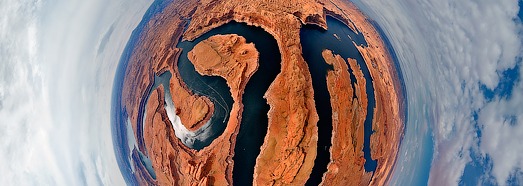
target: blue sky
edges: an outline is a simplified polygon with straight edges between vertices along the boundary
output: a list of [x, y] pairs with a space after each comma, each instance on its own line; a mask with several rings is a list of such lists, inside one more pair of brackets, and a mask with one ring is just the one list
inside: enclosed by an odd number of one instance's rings
[[[385, 1], [375, 0], [359, 1], [355, 3], [377, 21], [388, 36], [397, 53], [404, 76], [409, 104], [407, 131], [393, 179], [393, 183], [409, 183], [414, 179], [418, 183], [426, 183], [430, 185], [483, 184], [509, 185], [522, 180], [523, 148], [518, 143], [523, 139], [523, 86], [519, 77], [521, 73], [522, 33], [518, 0], [501, 0], [456, 1], [448, 0], [433, 1], [427, 0], [399, 0]], [[432, 141], [433, 149], [428, 143]]]

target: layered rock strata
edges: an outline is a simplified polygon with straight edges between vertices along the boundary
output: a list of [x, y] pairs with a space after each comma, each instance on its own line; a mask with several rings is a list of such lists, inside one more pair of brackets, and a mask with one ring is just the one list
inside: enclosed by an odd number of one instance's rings
[[365, 85], [366, 82], [362, 72], [356, 60], [349, 58], [348, 61], [351, 68], [356, 79], [355, 86], [355, 90], [352, 88], [348, 65], [346, 61], [339, 55], [335, 55], [329, 50], [323, 50], [322, 55], [328, 65], [332, 65], [334, 70], [328, 72], [327, 79], [327, 85], [331, 98], [333, 132], [331, 141], [332, 145], [330, 149], [331, 154], [327, 172], [323, 175], [322, 185], [365, 185], [369, 183], [373, 173], [365, 172], [364, 167], [365, 160], [363, 152], [364, 134], [364, 125], [368, 102]]
[[188, 53], [189, 60], [194, 64], [196, 71], [203, 75], [216, 76], [220, 76], [226, 79], [228, 85], [231, 89], [232, 96], [235, 102], [238, 102], [242, 95], [247, 82], [257, 69], [258, 67], [259, 52], [255, 48], [253, 43], [246, 43], [246, 39], [235, 34], [230, 34], [228, 35], [219, 35], [213, 36], [197, 44], [192, 51]]
[[[240, 71], [224, 68], [220, 69], [215, 66], [200, 66], [200, 72], [222, 76], [227, 79], [235, 102], [225, 131], [208, 146], [199, 151], [187, 148], [174, 137], [174, 130], [162, 110], [162, 96], [151, 95], [146, 111], [157, 110], [158, 114], [148, 113], [145, 130], [142, 135], [138, 125], [140, 109], [145, 104], [142, 98], [149, 94], [154, 75], [168, 70], [173, 74], [169, 88], [173, 96], [173, 100], [183, 124], [189, 129], [196, 130], [211, 116], [213, 107], [212, 103], [206, 98], [193, 95], [183, 82], [177, 72], [177, 60], [182, 50], [176, 48], [178, 40], [182, 35], [184, 40], [192, 40], [217, 27], [232, 21], [241, 22], [261, 27], [276, 39], [281, 55], [281, 70], [265, 95], [270, 108], [268, 115], [269, 121], [267, 134], [255, 167], [254, 185], [303, 185], [309, 177], [316, 157], [317, 129], [316, 124], [318, 120], [313, 97], [312, 81], [307, 65], [302, 57], [299, 30], [305, 24], [315, 24], [327, 30], [326, 19], [327, 15], [337, 18], [353, 30], [365, 36], [366, 46], [358, 46], [373, 79], [376, 104], [374, 111], [373, 129], [375, 133], [371, 136], [371, 154], [373, 159], [377, 159], [378, 166], [371, 179], [366, 174], [355, 175], [354, 183], [381, 185], [387, 181], [392, 171], [397, 154], [399, 141], [403, 130], [399, 104], [399, 83], [393, 67], [393, 62], [380, 36], [364, 15], [351, 3], [339, 0], [282, 0], [262, 1], [240, 0], [215, 1], [209, 0], [184, 0], [170, 3], [145, 25], [136, 46], [132, 52], [126, 74], [122, 97], [125, 110], [131, 119], [133, 129], [138, 138], [144, 138], [145, 143], [139, 143], [139, 149], [143, 152], [147, 152], [157, 174], [156, 184], [168, 184], [191, 185], [199, 184], [228, 185], [232, 184], [232, 175], [234, 146], [241, 118], [241, 101], [242, 87], [246, 79], [239, 81], [234, 79], [248, 77], [243, 75], [229, 74]], [[363, 142], [360, 130], [366, 109], [360, 112], [352, 111], [348, 115], [356, 118], [350, 126], [352, 148], [357, 149]], [[360, 154], [336, 157], [334, 145], [331, 150], [334, 159], [341, 159], [346, 164], [355, 163], [354, 167], [361, 164]], [[362, 95], [357, 97], [357, 110], [364, 107], [364, 87], [358, 91]], [[336, 163], [330, 165], [326, 178], [334, 172]], [[331, 94], [341, 95], [340, 90], [334, 87]], [[201, 54], [193, 52], [195, 62]], [[355, 174], [351, 172], [338, 172], [335, 177], [341, 174]], [[333, 135], [337, 135], [344, 129], [338, 128]], [[336, 75], [332, 75], [330, 81], [337, 81]], [[185, 32], [183, 31], [189, 19], [191, 20]], [[192, 104], [197, 105], [199, 109], [193, 110]], [[355, 100], [345, 102], [354, 105]], [[336, 125], [342, 126], [342, 119]]]
[[[171, 126], [172, 124], [166, 114], [163, 95], [163, 87], [161, 86], [151, 94], [147, 108], [146, 127], [144, 136], [157, 176], [157, 184], [162, 185], [226, 185], [231, 184], [233, 147], [235, 137], [239, 128], [243, 108], [241, 98], [246, 83], [257, 69], [259, 54], [252, 43], [247, 44], [245, 38], [235, 35], [221, 35], [212, 37], [199, 43], [188, 54], [190, 60], [202, 75], [214, 75], [224, 77], [232, 92], [234, 102], [226, 129], [222, 135], [216, 139], [207, 147], [199, 151], [188, 148], [175, 136]], [[171, 81], [171, 91], [183, 92], [184, 88], [177, 85]], [[177, 69], [172, 69], [174, 74], [178, 74]], [[177, 107], [173, 97], [174, 106]]]

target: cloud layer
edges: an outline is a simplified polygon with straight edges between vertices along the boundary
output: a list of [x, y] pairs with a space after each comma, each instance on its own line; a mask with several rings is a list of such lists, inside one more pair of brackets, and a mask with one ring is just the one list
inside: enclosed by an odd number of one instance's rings
[[[14, 185], [20, 185], [23, 179], [27, 185], [46, 182], [56, 184], [59, 180], [53, 180], [53, 176], [48, 172], [60, 172], [49, 148], [49, 144], [47, 131], [51, 128], [48, 108], [49, 104], [48, 100], [47, 87], [42, 76], [41, 64], [38, 63], [36, 54], [37, 46], [36, 40], [37, 30], [36, 13], [41, 5], [40, 1], [23, 1], [9, 0], [0, 2], [0, 43], [0, 145], [0, 159], [7, 163], [0, 167], [1, 183], [10, 183]], [[42, 172], [41, 174], [33, 174], [32, 170]]]
[[[434, 142], [434, 156], [430, 173], [429, 183], [435, 185], [452, 185], [460, 182], [465, 166], [472, 161], [471, 153], [477, 153], [482, 157], [491, 157], [493, 170], [488, 170], [484, 174], [493, 175], [498, 184], [504, 184], [517, 169], [521, 170], [523, 157], [520, 155], [523, 149], [515, 143], [523, 140], [523, 113], [521, 104], [523, 91], [519, 79], [508, 84], [515, 84], [508, 97], [498, 94], [490, 98], [485, 95], [485, 90], [495, 90], [506, 77], [504, 72], [515, 68], [521, 70], [520, 60], [522, 51], [521, 23], [516, 19], [519, 8], [517, 0], [502, 0], [457, 1], [445, 0], [436, 1], [422, 0], [395, 0], [389, 1], [369, 0], [356, 2], [379, 23], [388, 35], [397, 53], [404, 73], [409, 102], [409, 120], [405, 142], [410, 143], [423, 138], [426, 133], [418, 132], [417, 128], [431, 128]], [[399, 167], [410, 166], [415, 167], [420, 165], [411, 165], [406, 161], [399, 161]], [[413, 151], [404, 146], [401, 150], [406, 154]], [[402, 171], [397, 171], [397, 176], [402, 176]]]
[[[422, 0], [356, 0], [357, 5], [377, 21], [386, 33], [398, 55], [406, 84], [409, 106], [407, 131], [393, 181], [398, 184], [414, 181], [413, 173], [422, 174], [425, 166], [431, 163], [430, 175], [424, 180], [434, 185], [451, 185], [460, 182], [465, 167], [475, 160], [473, 156], [488, 159], [484, 175], [477, 178], [494, 177], [492, 181], [502, 185], [517, 180], [522, 181], [523, 146], [519, 144], [523, 138], [523, 84], [519, 77], [523, 70], [521, 63], [522, 45], [522, 25], [516, 18], [519, 8], [517, 0], [438, 1]], [[1, 0], [0, 8], [0, 157], [5, 163], [0, 166], [0, 182], [7, 185], [73, 185], [98, 184], [121, 185], [123, 181], [114, 156], [110, 127], [110, 99], [113, 78], [119, 57], [131, 33], [152, 0], [82, 1], [52, 0]], [[512, 69], [517, 77], [513, 82], [506, 82], [507, 72]], [[512, 87], [504, 92], [495, 91], [506, 86]]]
[[110, 102], [113, 80], [118, 60], [131, 32], [136, 26], [151, 2], [150, 0], [87, 1], [37, 0], [2, 0], [0, 4], [0, 156], [4, 163], [0, 168], [0, 182], [7, 185], [122, 185], [123, 181], [113, 151], [110, 127]]

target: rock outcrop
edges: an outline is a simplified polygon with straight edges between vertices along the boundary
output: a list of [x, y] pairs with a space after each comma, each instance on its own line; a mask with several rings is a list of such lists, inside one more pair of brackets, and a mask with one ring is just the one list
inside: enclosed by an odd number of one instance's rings
[[[209, 99], [195, 95], [186, 87], [177, 70], [177, 62], [182, 49], [176, 48], [179, 39], [192, 40], [217, 27], [233, 21], [261, 27], [276, 39], [281, 55], [281, 71], [264, 95], [271, 108], [267, 114], [269, 119], [268, 130], [255, 165], [254, 185], [303, 185], [311, 173], [317, 149], [317, 118], [311, 77], [307, 64], [303, 59], [299, 34], [303, 24], [313, 24], [327, 30], [326, 15], [337, 18], [353, 30], [364, 35], [367, 46], [358, 46], [372, 77], [376, 103], [374, 110], [373, 128], [375, 132], [371, 137], [371, 157], [378, 160], [378, 166], [371, 179], [363, 171], [360, 151], [363, 141], [362, 128], [366, 110], [365, 83], [356, 82], [356, 100], [343, 93], [349, 84], [342, 70], [329, 73], [329, 82], [338, 82], [328, 88], [330, 93], [340, 99], [340, 103], [331, 103], [339, 116], [333, 118], [333, 144], [331, 151], [331, 161], [323, 183], [345, 183], [346, 178], [355, 178], [350, 183], [380, 185], [387, 182], [394, 166], [403, 129], [399, 100], [399, 81], [393, 67], [393, 62], [379, 34], [363, 14], [351, 3], [340, 0], [273, 0], [269, 1], [237, 0], [218, 1], [210, 0], [182, 0], [168, 4], [145, 25], [131, 54], [126, 73], [122, 96], [125, 111], [131, 119], [140, 151], [147, 152], [157, 176], [155, 182], [140, 179], [144, 184], [191, 185], [231, 185], [235, 141], [240, 125], [242, 108], [241, 98], [245, 84], [256, 66], [234, 59], [243, 57], [242, 50], [225, 54], [219, 48], [224, 47], [232, 50], [250, 48], [239, 36], [218, 36], [203, 43], [189, 55], [200, 73], [210, 75], [217, 75], [225, 78], [235, 101], [225, 131], [208, 146], [198, 151], [186, 147], [174, 135], [174, 131], [167, 117], [162, 96], [162, 88], [151, 90], [154, 74], [170, 71], [173, 75], [168, 88], [173, 96], [173, 102], [185, 128], [196, 130], [209, 119], [215, 108]], [[141, 132], [140, 119], [140, 107], [147, 106], [146, 127]], [[345, 68], [336, 56], [324, 55], [338, 70]], [[354, 154], [342, 154], [346, 148], [354, 149]], [[353, 163], [353, 167], [342, 168], [346, 163]], [[145, 104], [146, 95], [150, 95], [149, 103]], [[206, 54], [203, 50], [216, 52], [216, 54]], [[339, 140], [344, 133], [351, 136]], [[204, 59], [213, 62], [208, 64], [203, 63]], [[245, 60], [253, 60], [248, 54]], [[360, 170], [357, 174], [349, 170]], [[246, 50], [250, 55], [252, 50]]]
[[242, 37], [235, 34], [231, 34], [227, 35], [219, 35], [213, 36], [197, 44], [192, 51], [188, 53], [189, 60], [194, 64], [196, 71], [203, 75], [221, 76], [226, 80], [228, 85], [231, 89], [233, 99], [241, 98], [244, 89], [249, 79], [258, 68], [258, 64], [259, 54], [253, 43], [247, 44], [245, 38]]
[[340, 55], [335, 55], [329, 50], [323, 50], [322, 55], [326, 62], [333, 66], [334, 70], [328, 72], [327, 79], [327, 85], [331, 98], [333, 132], [331, 141], [332, 145], [330, 149], [331, 157], [327, 172], [323, 175], [322, 185], [365, 185], [369, 183], [373, 173], [365, 172], [364, 167], [365, 160], [363, 156], [364, 126], [365, 118], [367, 114], [367, 96], [365, 86], [365, 79], [359, 66], [355, 59], [348, 59], [349, 64], [356, 78], [355, 86], [355, 90], [352, 88], [350, 76], [348, 69], [347, 63]]
[[[163, 93], [163, 87], [161, 86], [151, 94], [147, 107], [146, 127], [144, 136], [157, 176], [157, 184], [162, 185], [230, 185], [232, 181], [232, 157], [234, 152], [235, 138], [239, 129], [239, 125], [243, 108], [241, 98], [246, 84], [257, 69], [259, 55], [253, 44], [247, 44], [244, 38], [236, 35], [221, 35], [212, 37], [197, 44], [193, 50], [188, 54], [191, 61], [202, 75], [216, 75], [225, 78], [232, 92], [234, 101], [229, 121], [223, 134], [202, 150], [196, 151], [185, 146], [175, 135], [165, 109]], [[178, 97], [180, 93], [185, 94], [189, 92], [183, 85], [177, 84], [181, 80], [175, 64], [157, 64], [171, 70], [174, 75], [170, 83], [172, 95]], [[174, 97], [173, 97], [174, 107], [178, 107]]]

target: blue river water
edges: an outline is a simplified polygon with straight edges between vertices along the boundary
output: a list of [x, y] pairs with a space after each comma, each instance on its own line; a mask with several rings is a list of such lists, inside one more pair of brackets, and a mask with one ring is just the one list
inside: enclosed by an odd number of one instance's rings
[[[237, 138], [237, 142], [235, 146], [235, 155], [233, 159], [235, 163], [233, 171], [233, 182], [237, 185], [248, 185], [252, 184], [255, 162], [267, 131], [268, 121], [267, 114], [269, 106], [263, 96], [272, 82], [280, 71], [280, 53], [275, 39], [269, 34], [259, 27], [249, 26], [243, 23], [231, 22], [210, 31], [191, 42], [187, 41], [179, 43], [177, 47], [182, 48], [182, 53], [178, 62], [181, 77], [191, 90], [201, 93], [211, 98], [216, 106], [223, 97], [227, 102], [219, 103], [229, 108], [232, 108], [232, 99], [228, 88], [223, 78], [219, 77], [200, 76], [194, 69], [194, 67], [187, 57], [187, 53], [198, 43], [214, 35], [223, 34], [236, 34], [245, 38], [248, 43], [254, 43], [256, 48], [260, 54], [258, 69], [248, 82], [246, 86], [242, 102], [244, 106], [240, 128]], [[209, 143], [221, 134], [222, 134], [225, 127], [225, 122], [217, 135], [210, 138]]]
[[[235, 148], [233, 179], [235, 185], [252, 185], [255, 161], [267, 131], [267, 113], [269, 108], [263, 96], [269, 86], [280, 71], [280, 53], [275, 39], [263, 29], [241, 23], [231, 22], [212, 30], [193, 41], [179, 42], [177, 47], [183, 49], [178, 64], [181, 77], [190, 89], [197, 94], [209, 97], [215, 106], [213, 134], [206, 140], [195, 143], [194, 149], [200, 149], [208, 145], [217, 137], [222, 134], [228, 120], [229, 112], [232, 107], [232, 100], [229, 89], [224, 79], [220, 77], [202, 76], [195, 71], [193, 66], [187, 58], [187, 53], [199, 42], [211, 36], [219, 34], [237, 34], [246, 38], [247, 42], [254, 42], [256, 49], [260, 52], [259, 69], [251, 78], [246, 87], [243, 99], [244, 109]], [[318, 123], [319, 140], [317, 157], [308, 185], [317, 185], [321, 180], [322, 175], [326, 171], [330, 156], [329, 149], [331, 145], [332, 119], [332, 110], [330, 106], [330, 97], [326, 85], [326, 73], [333, 68], [326, 64], [320, 53], [325, 49], [329, 49], [345, 58], [355, 58], [360, 65], [366, 79], [366, 88], [369, 102], [364, 126], [365, 136], [364, 144], [365, 170], [368, 172], [376, 170], [377, 162], [370, 157], [370, 136], [372, 132], [372, 122], [373, 110], [375, 106], [374, 91], [371, 78], [367, 67], [351, 40], [353, 40], [358, 44], [366, 45], [361, 34], [352, 32], [347, 26], [334, 18], [328, 17], [327, 22], [329, 29], [325, 30], [315, 26], [304, 26], [301, 31], [300, 38], [302, 42], [303, 54], [311, 72], [317, 109], [320, 119]], [[140, 166], [147, 170], [147, 157], [142, 157], [144, 153], [131, 149], [126, 131], [128, 117], [121, 105], [121, 95], [124, 77], [130, 55], [137, 44], [137, 40], [145, 25], [155, 14], [161, 11], [169, 2], [155, 1], [146, 13], [138, 27], [134, 30], [122, 55], [116, 74], [114, 82], [112, 104], [112, 121], [113, 141], [118, 163], [126, 181], [130, 184], [136, 184], [136, 179], [133, 174], [132, 159], [138, 158]], [[352, 82], [356, 81], [350, 69]], [[334, 32], [339, 36], [339, 40], [333, 36]]]
[[[327, 169], [327, 165], [330, 160], [330, 154], [329, 149], [331, 145], [332, 127], [332, 109], [330, 105], [330, 96], [327, 89], [326, 80], [327, 71], [333, 68], [325, 63], [321, 53], [324, 49], [328, 49], [339, 55], [344, 59], [351, 58], [356, 59], [363, 73], [366, 80], [365, 84], [368, 101], [367, 115], [364, 124], [364, 147], [363, 147], [365, 162], [364, 167], [366, 172], [370, 172], [376, 170], [377, 162], [371, 158], [370, 151], [370, 137], [373, 132], [372, 127], [372, 121], [373, 111], [375, 104], [374, 90], [372, 84], [372, 79], [368, 69], [360, 54], [355, 46], [352, 42], [353, 41], [357, 44], [366, 45], [362, 34], [353, 32], [343, 23], [331, 17], [327, 17], [327, 23], [328, 29], [324, 30], [314, 25], [307, 25], [302, 28], [300, 35], [304, 59], [308, 63], [312, 78], [315, 96], [315, 101], [318, 113], [320, 119], [318, 123], [318, 147], [317, 156], [313, 170], [309, 179], [306, 185], [318, 185], [321, 181], [323, 174]], [[349, 69], [353, 86], [356, 81], [351, 68]], [[335, 38], [334, 34], [339, 36]]]
[[[148, 21], [155, 15], [163, 10], [167, 4], [172, 3], [172, 0], [166, 0], [164, 1], [154, 1], [145, 13], [141, 21], [133, 31], [118, 63], [118, 66], [116, 70], [111, 101], [111, 129], [116, 159], [123, 177], [127, 184], [132, 185], [138, 185], [137, 179], [135, 178], [134, 173], [133, 162], [145, 162], [141, 159], [147, 158], [140, 155], [136, 148], [132, 149], [128, 144], [131, 137], [127, 136], [128, 118], [128, 114], [122, 106], [122, 93], [125, 73], [131, 55], [138, 41], [139, 36]], [[149, 184], [153, 182], [153, 176], [145, 176], [148, 180]], [[146, 170], [144, 163], [140, 163], [139, 166]]]

